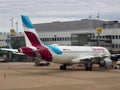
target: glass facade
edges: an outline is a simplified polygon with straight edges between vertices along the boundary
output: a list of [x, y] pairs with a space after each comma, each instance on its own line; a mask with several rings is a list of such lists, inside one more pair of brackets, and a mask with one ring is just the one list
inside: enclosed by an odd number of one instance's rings
[[22, 36], [11, 36], [7, 39], [10, 40], [10, 44], [12, 48], [16, 49], [21, 47], [24, 46], [25, 46], [25, 38]]
[[[25, 40], [24, 36], [9, 36], [7, 42], [13, 49], [17, 49], [21, 47], [26, 46], [25, 44]], [[21, 62], [32, 61], [32, 59], [27, 59], [29, 58], [25, 55], [21, 55], [12, 53], [11, 58], [11, 60], [9, 61], [14, 62]], [[10, 47], [9, 46], [9, 48], [10, 48]]]
[[74, 45], [77, 46], [82, 46], [88, 44], [88, 43], [90, 39], [89, 35], [91, 34], [71, 34], [71, 39], [72, 37], [71, 41], [71, 45], [74, 46]]

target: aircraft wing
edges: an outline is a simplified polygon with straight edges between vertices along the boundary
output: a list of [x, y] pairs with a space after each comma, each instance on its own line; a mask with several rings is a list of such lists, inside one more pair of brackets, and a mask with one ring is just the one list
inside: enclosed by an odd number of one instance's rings
[[18, 50], [17, 49], [13, 49], [5, 48], [0, 48], [1, 50], [14, 52], [18, 52]]
[[94, 56], [84, 56], [82, 57], [75, 58], [71, 61], [74, 63], [79, 63], [85, 60], [89, 59], [89, 60], [101, 58], [99, 59], [104, 58], [106, 57], [103, 57], [99, 56], [101, 57], [96, 56], [98, 57]]

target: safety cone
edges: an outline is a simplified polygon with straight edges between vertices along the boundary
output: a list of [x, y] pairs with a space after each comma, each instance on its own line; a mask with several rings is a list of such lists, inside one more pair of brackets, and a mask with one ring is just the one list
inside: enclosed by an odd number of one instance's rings
[[7, 76], [5, 72], [4, 74], [4, 78], [8, 77]]
[[11, 69], [10, 65], [9, 67], [9, 71]]

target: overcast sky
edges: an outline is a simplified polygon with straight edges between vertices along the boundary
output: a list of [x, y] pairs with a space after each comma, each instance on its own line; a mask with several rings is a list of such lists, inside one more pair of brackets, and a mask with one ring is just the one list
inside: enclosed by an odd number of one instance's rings
[[66, 21], [75, 20], [79, 20], [87, 18], [91, 15], [93, 19], [97, 19], [96, 17], [99, 12], [100, 14], [100, 19], [105, 20], [120, 20], [120, 0], [0, 0], [0, 32], [2, 32], [9, 31], [11, 27], [11, 22], [10, 20], [13, 16], [14, 18], [14, 28], [16, 28], [16, 21], [18, 21], [19, 27], [19, 31], [22, 31], [22, 28], [20, 15], [25, 15], [29, 16], [32, 22], [35, 23], [43, 23], [55, 21]]

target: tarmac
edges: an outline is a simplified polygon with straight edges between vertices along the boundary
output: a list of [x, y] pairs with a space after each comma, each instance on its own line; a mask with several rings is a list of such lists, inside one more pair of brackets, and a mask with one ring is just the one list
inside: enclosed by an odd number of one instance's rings
[[68, 67], [68, 69], [64, 71], [60, 70], [59, 69], [60, 64], [55, 64], [51, 63], [50, 66], [40, 67], [36, 67], [35, 68], [34, 63], [0, 63], [0, 90], [120, 90], [120, 69], [115, 69], [111, 68], [103, 70], [99, 69], [98, 67], [94, 67], [93, 70], [94, 71], [85, 71], [83, 66], [79, 67], [74, 66]]

